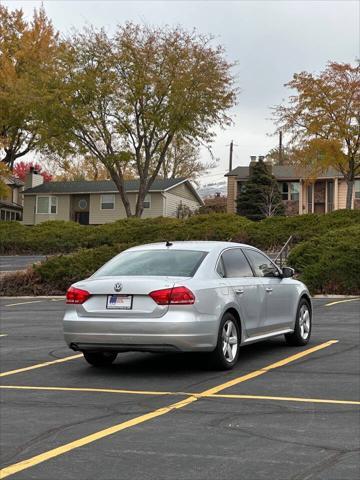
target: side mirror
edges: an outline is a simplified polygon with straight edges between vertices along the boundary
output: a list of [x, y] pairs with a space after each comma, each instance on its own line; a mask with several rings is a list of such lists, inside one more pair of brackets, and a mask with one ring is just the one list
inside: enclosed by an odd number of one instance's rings
[[283, 278], [290, 278], [294, 276], [295, 272], [293, 268], [289, 267], [283, 267], [282, 270], [282, 274]]

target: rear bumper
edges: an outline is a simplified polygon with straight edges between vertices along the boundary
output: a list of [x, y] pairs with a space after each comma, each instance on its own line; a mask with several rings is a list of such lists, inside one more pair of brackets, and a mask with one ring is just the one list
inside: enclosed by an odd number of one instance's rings
[[89, 317], [80, 317], [74, 308], [66, 312], [63, 322], [65, 341], [72, 350], [87, 351], [149, 351], [167, 352], [172, 351], [210, 351], [214, 349], [217, 341], [218, 327], [218, 320], [213, 316], [197, 314], [193, 311], [187, 312], [183, 310], [173, 311], [169, 310], [162, 318], [143, 318], [119, 319], [113, 318], [109, 319]]

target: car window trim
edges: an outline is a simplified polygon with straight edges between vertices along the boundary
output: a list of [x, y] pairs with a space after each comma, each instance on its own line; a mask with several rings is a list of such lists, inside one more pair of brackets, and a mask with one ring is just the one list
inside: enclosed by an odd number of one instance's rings
[[[243, 251], [243, 247], [239, 246], [240, 247], [228, 247], [221, 251], [218, 257], [217, 261], [215, 265], [215, 272], [219, 277], [220, 278], [252, 278], [256, 277], [255, 272], [253, 268], [251, 263], [250, 263], [248, 258]], [[251, 270], [253, 274], [252, 276], [232, 277], [226, 277], [228, 276], [222, 277], [220, 276], [217, 271], [219, 261], [221, 260], [223, 264], [223, 269], [226, 276], [226, 270], [224, 262], [222, 258], [222, 256], [225, 252], [230, 250], [239, 250], [243, 253], [245, 258], [248, 263]]]
[[[244, 249], [243, 247], [244, 253], [244, 254], [250, 264], [255, 277], [260, 278], [281, 278], [282, 273], [280, 268], [263, 252], [258, 249], [251, 247], [245, 247]], [[275, 277], [267, 277], [261, 276], [256, 274], [256, 270], [251, 259], [252, 258], [249, 258], [246, 252], [246, 250], [250, 250], [257, 252], [261, 254], [270, 261], [270, 262], [275, 268], [279, 275], [278, 277], [274, 276]]]

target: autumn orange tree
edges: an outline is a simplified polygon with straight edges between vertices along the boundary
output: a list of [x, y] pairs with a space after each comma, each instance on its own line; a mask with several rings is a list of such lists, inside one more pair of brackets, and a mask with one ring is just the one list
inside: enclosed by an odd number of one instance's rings
[[34, 12], [31, 22], [26, 22], [22, 10], [11, 11], [4, 6], [0, 5], [0, 160], [12, 169], [17, 159], [38, 148], [46, 122], [46, 111], [49, 104], [52, 100], [51, 91], [51, 83], [56, 73], [56, 55], [59, 47], [58, 42], [58, 36], [43, 9]]
[[331, 166], [341, 172], [347, 183], [347, 189], [346, 208], [351, 208], [355, 176], [360, 174], [360, 63], [353, 65], [346, 63], [338, 63], [332, 62], [327, 65], [326, 69], [317, 76], [307, 72], [303, 72], [294, 75], [292, 80], [285, 85], [295, 91], [294, 95], [290, 96], [288, 104], [276, 106], [274, 112], [279, 129], [287, 132], [291, 135], [292, 158], [305, 169], [309, 177], [314, 176]]
[[[115, 36], [110, 37], [102, 30], [88, 29], [75, 35], [69, 42], [67, 51], [63, 58], [58, 97], [59, 101], [53, 104], [53, 114], [48, 125], [52, 130], [49, 148], [61, 155], [91, 155], [106, 167], [120, 194], [127, 216], [141, 216], [145, 197], [156, 177], [160, 176], [168, 153], [176, 137], [209, 145], [214, 137], [214, 127], [227, 125], [231, 121], [226, 111], [235, 104], [236, 90], [231, 72], [232, 65], [227, 61], [221, 47], [212, 46], [211, 38], [177, 28], [152, 28], [129, 23], [118, 27]], [[131, 208], [124, 182], [126, 171], [133, 171], [139, 179], [139, 190], [135, 212]]]

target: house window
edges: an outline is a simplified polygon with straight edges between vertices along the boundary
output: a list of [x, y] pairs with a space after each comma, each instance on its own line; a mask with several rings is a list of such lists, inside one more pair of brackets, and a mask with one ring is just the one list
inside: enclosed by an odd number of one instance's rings
[[104, 194], [102, 195], [101, 196], [101, 210], [110, 209], [108, 210], [113, 210], [115, 207], [115, 195], [113, 194]]
[[37, 214], [57, 214], [57, 197], [51, 196], [38, 196], [37, 199], [37, 208], [36, 210]]
[[355, 193], [354, 195], [355, 199], [360, 199], [360, 180], [355, 180]]
[[299, 199], [299, 182], [291, 182], [290, 185], [290, 199], [294, 201], [298, 201]]
[[147, 208], [151, 208], [151, 194], [147, 194], [144, 199], [143, 207], [144, 209]]
[[281, 185], [280, 191], [281, 191], [282, 200], [286, 201], [290, 200], [297, 201], [299, 200], [299, 182], [282, 182]]
[[287, 201], [289, 196], [289, 187], [287, 182], [281, 184], [281, 192], [282, 200]]
[[333, 211], [334, 190], [334, 185], [333, 181], [328, 181], [327, 184], [327, 212], [329, 212]]

